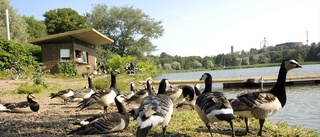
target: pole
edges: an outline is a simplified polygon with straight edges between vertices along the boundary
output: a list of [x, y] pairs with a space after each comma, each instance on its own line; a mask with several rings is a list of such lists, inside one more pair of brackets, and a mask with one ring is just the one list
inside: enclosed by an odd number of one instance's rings
[[306, 37], [307, 47], [308, 45], [308, 31], [306, 31]]
[[10, 39], [10, 34], [9, 21], [9, 13], [7, 8], [6, 10], [6, 21], [7, 31], [7, 35], [9, 41]]

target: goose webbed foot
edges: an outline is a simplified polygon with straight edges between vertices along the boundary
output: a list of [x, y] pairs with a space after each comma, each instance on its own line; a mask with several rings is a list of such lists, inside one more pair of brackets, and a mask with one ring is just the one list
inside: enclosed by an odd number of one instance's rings
[[163, 126], [162, 128], [163, 132], [163, 137], [165, 137], [166, 134], [166, 130], [167, 126]]

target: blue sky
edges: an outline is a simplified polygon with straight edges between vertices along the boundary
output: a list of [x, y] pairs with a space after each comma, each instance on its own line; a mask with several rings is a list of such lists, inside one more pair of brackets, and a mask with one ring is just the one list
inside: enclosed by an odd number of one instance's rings
[[162, 24], [165, 30], [163, 37], [151, 41], [158, 47], [158, 51], [154, 52], [153, 55], [159, 55], [162, 51], [171, 55], [188, 56], [211, 56], [230, 52], [232, 45], [235, 51], [239, 51], [243, 50], [248, 51], [252, 48], [260, 49], [260, 44], [266, 36], [269, 45], [274, 45], [287, 42], [302, 42], [306, 45], [306, 31], [308, 31], [309, 44], [313, 42], [320, 42], [320, 0], [202, 0], [198, 1], [192, 0], [160, 0], [156, 1], [152, 0], [52, 0], [48, 1], [44, 0], [11, 0], [10, 5], [16, 9], [20, 15], [33, 16], [39, 20], [44, 20], [42, 14], [50, 10], [60, 8], [71, 8], [76, 11], [81, 15], [92, 10], [92, 4], [99, 4], [106, 3], [109, 7], [116, 6], [132, 6], [137, 9], [141, 9], [143, 12], [156, 20], [163, 20]]

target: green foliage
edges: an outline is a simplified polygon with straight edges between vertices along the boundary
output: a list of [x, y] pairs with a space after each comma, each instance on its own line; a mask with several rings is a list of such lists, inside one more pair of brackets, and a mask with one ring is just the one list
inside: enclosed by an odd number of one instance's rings
[[181, 64], [181, 70], [196, 69], [213, 69], [236, 68], [244, 68], [249, 67], [252, 65], [264, 64], [273, 63], [279, 63], [283, 60], [287, 58], [292, 58], [296, 60], [301, 63], [305, 61], [311, 61], [313, 62], [320, 61], [320, 41], [318, 44], [314, 43], [311, 43], [311, 46], [298, 46], [294, 45], [278, 46], [271, 46], [266, 48], [260, 49], [256, 49], [252, 48], [249, 52], [244, 51], [226, 54], [221, 54], [214, 56], [209, 57], [209, 56], [202, 57], [196, 56], [183, 57], [176, 55], [177, 56], [172, 56], [164, 52], [160, 53], [160, 57], [147, 56], [153, 60], [154, 60], [154, 64], [158, 65], [160, 69], [168, 70], [172, 69], [167, 64], [172, 64], [173, 62], [177, 62]]
[[102, 89], [107, 87], [111, 87], [110, 86], [111, 81], [108, 79], [96, 79], [98, 80], [95, 80], [94, 79], [93, 84], [97, 90]]
[[77, 75], [76, 64], [75, 62], [70, 61], [66, 61], [64, 62], [59, 62], [58, 65], [59, 71], [63, 76], [68, 77], [75, 77]]
[[137, 63], [137, 66], [139, 70], [138, 69], [139, 73], [140, 73], [150, 76], [155, 76], [153, 75], [159, 74], [159, 72], [157, 68], [157, 66], [150, 64], [149, 61], [145, 61], [147, 62], [141, 62]]
[[202, 65], [198, 60], [194, 60], [192, 63], [192, 67], [195, 68], [201, 68], [202, 66]]
[[151, 40], [156, 39], [162, 36], [164, 31], [162, 25], [162, 21], [157, 21], [144, 13], [139, 9], [134, 9], [131, 5], [131, 7], [126, 6], [120, 7], [112, 7], [109, 9], [106, 4], [97, 4], [93, 6], [91, 13], [86, 13], [86, 17], [88, 21], [92, 27], [97, 29], [105, 35], [113, 39], [114, 43], [107, 45], [102, 46], [103, 49], [122, 56], [128, 55], [137, 57], [139, 58], [143, 56], [156, 50], [156, 46], [152, 44]]
[[36, 65], [36, 69], [34, 73], [33, 74], [33, 81], [35, 85], [42, 85], [46, 87], [45, 81], [43, 77], [44, 73], [43, 74], [42, 68], [39, 64], [37, 67]]
[[136, 61], [136, 57], [129, 56], [125, 56], [121, 57], [121, 56], [117, 54], [113, 54], [115, 55], [112, 55], [112, 57], [106, 61], [106, 64], [108, 68], [115, 69], [119, 69], [121, 73], [122, 72], [124, 71], [124, 65], [127, 63], [134, 62]]
[[60, 8], [52, 10], [51, 10], [44, 13], [43, 16], [45, 17], [44, 22], [47, 28], [47, 33], [50, 34], [54, 34], [61, 33], [69, 31], [76, 30], [80, 29], [87, 28], [87, 25], [85, 17], [78, 14], [78, 12], [70, 8]]
[[10, 24], [10, 39], [17, 42], [27, 43], [28, 37], [27, 28], [27, 24], [22, 17], [18, 15], [17, 11], [11, 6], [9, 4], [9, 0], [0, 0], [0, 38], [7, 38], [6, 16], [6, 10], [7, 8], [9, 12]]
[[181, 68], [181, 64], [179, 62], [175, 61], [173, 63], [172, 61], [171, 67], [176, 70], [180, 70]]
[[171, 70], [172, 68], [171, 64], [167, 63], [166, 62], [163, 66], [164, 69], [167, 70]]
[[46, 27], [43, 21], [37, 20], [36, 20], [34, 16], [29, 17], [25, 16], [22, 17], [28, 25], [27, 30], [27, 31], [29, 35], [29, 39], [37, 38], [47, 35], [47, 32]]
[[17, 88], [17, 92], [18, 94], [22, 94], [37, 93], [41, 93], [42, 91], [42, 87], [37, 85], [33, 85], [25, 84], [20, 86]]
[[19, 61], [20, 62], [22, 66], [26, 66], [30, 65], [31, 66], [37, 63], [35, 60], [35, 57], [31, 54], [33, 54], [33, 50], [30, 50], [34, 48], [33, 46], [26, 44], [18, 43], [11, 41], [10, 41], [3, 39], [0, 38], [0, 70], [8, 69], [10, 65], [14, 63], [15, 61]]

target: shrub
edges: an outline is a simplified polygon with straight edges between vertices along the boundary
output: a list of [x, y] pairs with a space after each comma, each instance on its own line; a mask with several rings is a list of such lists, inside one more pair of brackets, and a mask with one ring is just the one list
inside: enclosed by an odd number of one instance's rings
[[120, 72], [123, 72], [124, 70], [124, 65], [127, 63], [134, 62], [136, 61], [136, 57], [129, 56], [125, 56], [121, 57], [120, 55], [116, 54], [111, 57], [113, 58], [108, 59], [106, 62], [106, 66], [109, 68], [116, 69], [120, 69]]
[[64, 62], [59, 62], [58, 65], [59, 71], [63, 76], [70, 77], [75, 77], [77, 75], [76, 64], [75, 62], [70, 61], [66, 61]]
[[158, 67], [149, 63], [151, 62], [147, 61], [145, 62], [139, 62], [137, 65], [139, 73], [142, 73], [147, 76], [153, 76], [157, 74], [159, 74], [159, 72], [157, 68]]
[[42, 88], [41, 86], [33, 85], [26, 84], [19, 86], [17, 89], [17, 93], [20, 94], [26, 94], [33, 93], [31, 94], [36, 93], [40, 93], [42, 92]]
[[32, 53], [39, 54], [39, 51], [40, 47], [21, 43], [18, 43], [4, 39], [0, 38], [0, 70], [4, 70], [8, 68], [12, 63], [16, 61], [20, 61], [21, 65], [24, 66], [32, 65], [37, 63], [35, 60], [35, 58]]

